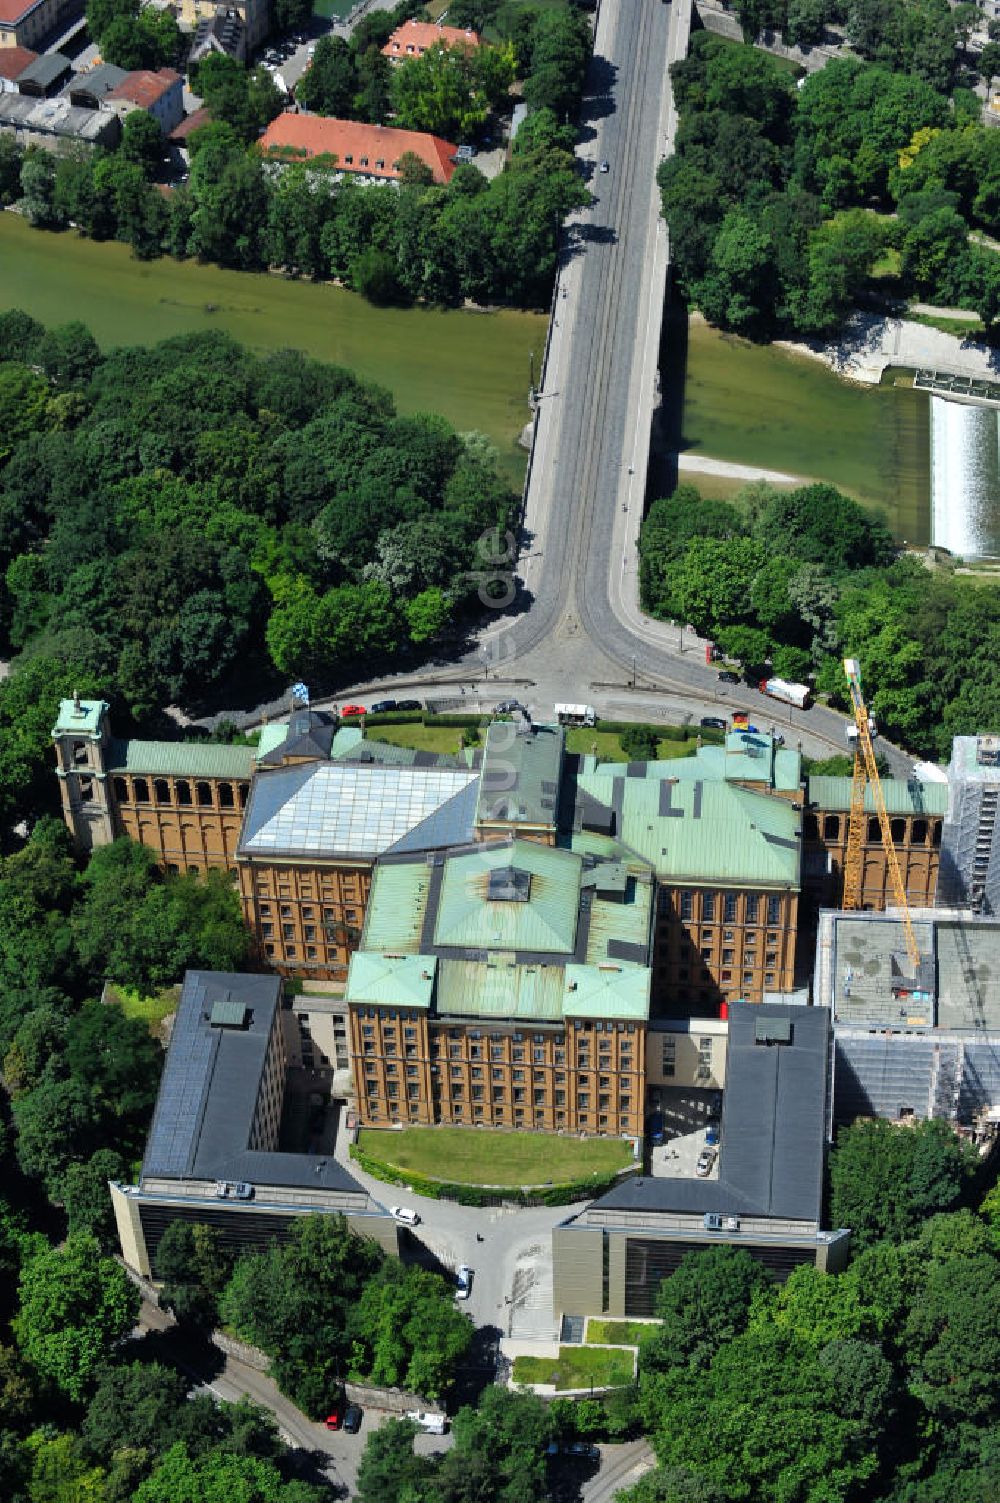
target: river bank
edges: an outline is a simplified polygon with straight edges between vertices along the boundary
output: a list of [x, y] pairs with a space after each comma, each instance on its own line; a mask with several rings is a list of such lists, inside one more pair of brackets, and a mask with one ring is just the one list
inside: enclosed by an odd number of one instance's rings
[[126, 245], [35, 229], [14, 213], [0, 213], [0, 308], [18, 307], [50, 326], [78, 318], [87, 324], [102, 348], [134, 343], [151, 344], [180, 333], [221, 328], [248, 347], [260, 351], [292, 347], [345, 367], [390, 389], [401, 412], [433, 411], [445, 417], [461, 431], [480, 429], [498, 446], [507, 474], [519, 490], [526, 460], [516, 441], [526, 417], [531, 353], [538, 358], [544, 346], [547, 317], [513, 310], [475, 314], [419, 308], [378, 308], [346, 289], [165, 258], [146, 263], [135, 259]]
[[1000, 380], [1000, 351], [969, 335], [961, 337], [913, 321], [872, 315], [858, 312], [849, 319], [841, 336], [836, 341], [777, 341], [776, 347], [822, 362], [842, 378], [868, 385], [878, 385], [888, 369], [895, 367], [906, 369], [929, 368], [955, 375], [995, 381]]

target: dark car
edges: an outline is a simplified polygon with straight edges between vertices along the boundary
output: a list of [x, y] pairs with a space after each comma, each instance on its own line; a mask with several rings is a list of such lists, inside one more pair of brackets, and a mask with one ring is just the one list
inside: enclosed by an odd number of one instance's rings
[[740, 680], [739, 675], [733, 671], [723, 670], [718, 672], [718, 678], [720, 682], [732, 684], [739, 684]]
[[363, 1413], [361, 1407], [356, 1404], [349, 1404], [345, 1410], [342, 1427], [345, 1432], [351, 1434], [357, 1434], [361, 1428]]
[[658, 1146], [664, 1142], [664, 1124], [662, 1112], [656, 1111], [648, 1118], [647, 1130], [650, 1141], [653, 1145]]
[[500, 714], [512, 713], [516, 711], [523, 712], [524, 707], [520, 702], [515, 699], [510, 699], [497, 704], [495, 708], [495, 713]]
[[369, 713], [374, 714], [385, 713], [395, 711], [399, 708], [397, 701], [393, 699], [379, 700], [372, 704]]
[[726, 731], [728, 722], [723, 717], [706, 716], [701, 718], [700, 723], [701, 727], [716, 729]]
[[415, 699], [405, 699], [397, 701], [395, 707], [397, 711], [419, 711], [423, 709], [422, 701]]

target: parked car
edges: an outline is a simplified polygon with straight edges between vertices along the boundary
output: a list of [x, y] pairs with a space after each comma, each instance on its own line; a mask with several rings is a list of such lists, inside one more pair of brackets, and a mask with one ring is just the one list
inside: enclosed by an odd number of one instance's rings
[[424, 708], [421, 700], [417, 699], [405, 699], [397, 701], [396, 708], [399, 711], [420, 711]]
[[413, 1422], [422, 1430], [427, 1433], [444, 1434], [447, 1427], [447, 1419], [443, 1414], [431, 1413], [415, 1410], [406, 1412], [404, 1417]]
[[494, 713], [499, 714], [503, 714], [512, 713], [516, 711], [524, 712], [524, 707], [516, 698], [498, 703]]
[[710, 1099], [708, 1109], [708, 1113], [710, 1120], [717, 1121], [721, 1117], [722, 1103], [722, 1093], [717, 1091], [713, 1093]]
[[664, 1125], [662, 1112], [656, 1110], [647, 1121], [647, 1132], [651, 1143], [655, 1146], [661, 1145], [664, 1140]]
[[695, 1168], [695, 1172], [698, 1177], [707, 1177], [710, 1173], [715, 1161], [716, 1155], [716, 1150], [711, 1147], [706, 1147], [700, 1152]]
[[465, 1300], [470, 1297], [473, 1277], [473, 1271], [468, 1265], [460, 1265], [456, 1272], [456, 1297], [461, 1300]]
[[393, 1206], [389, 1208], [389, 1213], [397, 1223], [412, 1227], [418, 1225], [421, 1219], [418, 1213], [410, 1208], [398, 1206]]
[[328, 1415], [324, 1421], [326, 1428], [336, 1431], [342, 1429], [344, 1418], [344, 1411], [342, 1401], [338, 1401], [337, 1406]]
[[724, 731], [728, 729], [728, 723], [725, 718], [713, 716], [706, 716], [701, 718], [700, 722], [701, 728], [710, 728]]
[[352, 1434], [357, 1434], [360, 1430], [363, 1418], [363, 1410], [356, 1404], [349, 1404], [345, 1410], [342, 1427], [345, 1433]]
[[610, 169], [609, 163], [606, 159], [601, 161], [599, 168], [599, 173], [608, 173]]
[[715, 1125], [710, 1125], [707, 1130], [705, 1137], [705, 1142], [706, 1146], [715, 1147], [719, 1144], [720, 1138], [719, 1128]]
[[362, 705], [350, 704], [343, 707], [340, 712], [341, 718], [363, 716], [368, 713], [366, 707]]
[[722, 670], [718, 672], [718, 681], [730, 684], [739, 684], [740, 678], [737, 673], [727, 670]]
[[377, 700], [370, 708], [369, 713], [374, 714], [385, 713], [394, 711], [398, 709], [397, 701], [393, 699]]

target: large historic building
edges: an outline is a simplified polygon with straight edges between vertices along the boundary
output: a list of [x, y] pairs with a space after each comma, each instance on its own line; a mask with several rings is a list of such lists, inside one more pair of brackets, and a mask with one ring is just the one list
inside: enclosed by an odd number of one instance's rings
[[[357, 990], [372, 982], [371, 955], [422, 956], [430, 977], [410, 1004], [424, 1070], [394, 1099], [386, 1071], [358, 1075], [369, 1112], [422, 1120], [486, 1120], [558, 1122], [557, 1112], [573, 1112], [571, 1081], [523, 1082], [524, 1098], [494, 1098], [471, 1072], [474, 1062], [462, 1034], [463, 1100], [433, 1078], [439, 1019], [454, 1014], [451, 964], [463, 965], [463, 988], [488, 1017], [503, 992], [513, 1015], [529, 995], [537, 1000], [545, 1070], [574, 1072], [570, 1059], [556, 1061], [553, 1029], [567, 1032], [574, 997], [524, 988], [521, 954], [538, 954], [547, 973], [573, 966], [618, 964], [615, 945], [630, 946], [627, 965], [649, 967], [648, 1015], [716, 1017], [738, 1001], [776, 1000], [794, 989], [803, 914], [839, 902], [851, 779], [802, 776], [800, 755], [757, 731], [733, 731], [722, 746], [699, 746], [692, 757], [647, 763], [613, 763], [567, 753], [563, 728], [519, 720], [490, 723], [481, 748], [450, 756], [411, 750], [364, 737], [361, 728], [304, 708], [261, 730], [256, 747], [117, 739], [112, 735], [106, 703], [64, 700], [53, 733], [64, 816], [78, 844], [87, 849], [126, 834], [148, 846], [170, 872], [225, 868], [237, 885], [260, 967], [302, 980], [304, 988], [352, 998], [352, 1030], [360, 1008], [393, 1007]], [[914, 903], [933, 900], [948, 785], [887, 780], [884, 786], [904, 881]], [[525, 922], [499, 924], [497, 942], [448, 939], [439, 902], [453, 893], [443, 875], [469, 870], [476, 849], [504, 852], [515, 896], [490, 894], [488, 875], [479, 872], [481, 915], [522, 912]], [[536, 920], [540, 897], [551, 879], [564, 895], [563, 931], [574, 916], [575, 936], [569, 950], [503, 940]], [[891, 894], [873, 812], [865, 852], [865, 905], [881, 911]], [[622, 1119], [633, 1114], [634, 1086], [624, 1109], [609, 1090], [587, 1087], [593, 1118]], [[537, 846], [558, 852], [548, 876], [533, 870]], [[381, 1039], [354, 1033], [352, 1051], [360, 1062]], [[593, 914], [607, 921], [607, 951], [597, 956]], [[607, 1022], [625, 1022], [620, 1000], [607, 995]], [[640, 960], [634, 926], [640, 907], [648, 928]], [[400, 961], [399, 984], [409, 989], [414, 977]], [[328, 1055], [336, 1040], [323, 1023]], [[611, 872], [623, 890], [610, 897]], [[358, 951], [370, 958], [350, 971]], [[811, 955], [798, 957], [804, 975]]]

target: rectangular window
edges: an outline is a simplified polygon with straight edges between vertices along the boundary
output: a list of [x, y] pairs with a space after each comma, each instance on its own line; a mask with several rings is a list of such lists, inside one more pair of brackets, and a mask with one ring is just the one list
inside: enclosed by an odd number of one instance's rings
[[746, 907], [746, 912], [745, 916], [747, 924], [754, 924], [758, 922], [758, 915], [759, 899], [757, 894], [748, 894], [745, 899]]
[[589, 1108], [589, 1093], [585, 1092], [581, 1092], [578, 1096], [578, 1106], [582, 1109]]
[[723, 949], [722, 956], [722, 963], [728, 965], [733, 963], [734, 957], [734, 952], [732, 948]]
[[730, 923], [735, 922], [737, 917], [737, 902], [736, 895], [731, 893], [724, 894], [724, 908], [723, 917], [725, 922]]
[[710, 922], [714, 920], [715, 914], [715, 893], [704, 893], [703, 898], [702, 916], [704, 922]]
[[514, 1081], [521, 1082], [525, 1079], [525, 1072], [521, 1069], [516, 1069], [512, 1072]]
[[692, 919], [693, 915], [693, 894], [687, 890], [683, 890], [680, 895], [680, 916], [683, 921], [688, 921]]
[[769, 896], [767, 900], [767, 917], [766, 922], [770, 925], [777, 925], [780, 921], [780, 898], [776, 896]]

